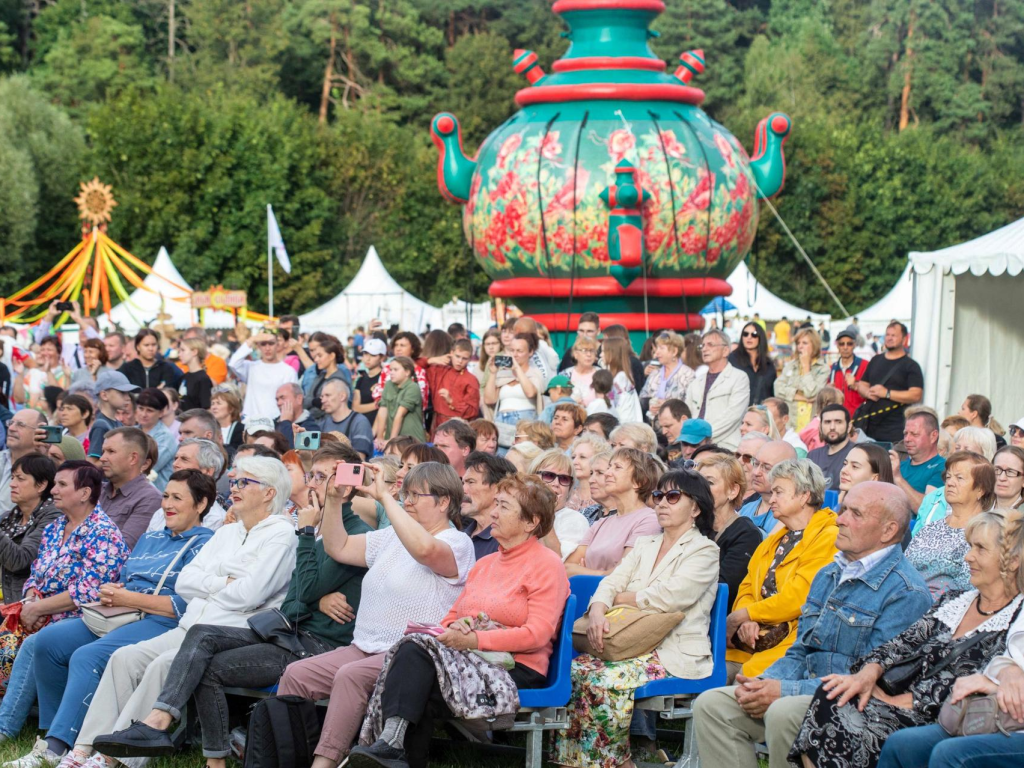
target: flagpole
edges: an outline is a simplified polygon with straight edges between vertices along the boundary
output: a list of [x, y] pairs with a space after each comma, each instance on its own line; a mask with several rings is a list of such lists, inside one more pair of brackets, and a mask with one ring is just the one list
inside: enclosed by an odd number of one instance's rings
[[274, 316], [273, 288], [273, 271], [272, 248], [270, 237], [270, 229], [269, 224], [271, 212], [271, 204], [267, 204], [267, 210], [268, 214], [267, 221], [267, 252], [268, 274], [269, 314], [270, 318]]

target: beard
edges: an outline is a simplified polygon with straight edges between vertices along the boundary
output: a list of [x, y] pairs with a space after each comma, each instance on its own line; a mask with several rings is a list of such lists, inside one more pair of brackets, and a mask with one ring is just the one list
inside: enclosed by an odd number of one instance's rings
[[833, 435], [832, 433], [827, 433], [823, 435], [823, 440], [826, 445], [838, 445], [847, 439], [847, 434], [841, 433], [837, 435]]

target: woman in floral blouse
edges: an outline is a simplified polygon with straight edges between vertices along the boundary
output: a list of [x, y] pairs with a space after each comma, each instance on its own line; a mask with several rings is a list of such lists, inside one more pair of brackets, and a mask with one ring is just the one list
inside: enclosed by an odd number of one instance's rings
[[102, 472], [87, 461], [67, 461], [58, 468], [52, 492], [53, 502], [62, 515], [47, 526], [43, 533], [38, 555], [32, 566], [30, 576], [24, 585], [24, 600], [17, 629], [0, 632], [0, 682], [6, 683], [5, 700], [13, 695], [26, 710], [32, 706], [35, 683], [33, 671], [34, 633], [49, 622], [80, 615], [80, 606], [99, 601], [99, 586], [117, 581], [129, 551], [118, 528], [97, 505], [103, 478]]
[[654, 427], [658, 431], [658, 414], [663, 403], [670, 399], [684, 400], [687, 388], [694, 379], [695, 375], [694, 371], [680, 359], [685, 347], [684, 338], [675, 332], [665, 331], [655, 337], [654, 357], [660, 365], [647, 377], [639, 396]]

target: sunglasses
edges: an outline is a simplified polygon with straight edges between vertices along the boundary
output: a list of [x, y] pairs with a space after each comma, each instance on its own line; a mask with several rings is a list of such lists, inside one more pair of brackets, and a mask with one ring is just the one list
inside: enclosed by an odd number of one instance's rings
[[838, 341], [837, 344], [838, 347], [853, 347], [854, 343], [851, 341], [844, 340], [842, 341]]
[[735, 456], [741, 463], [749, 465], [753, 463], [755, 457], [751, 454], [745, 454], [737, 452]]
[[673, 490], [663, 491], [660, 490], [652, 492], [651, 496], [655, 503], [659, 503], [663, 498], [670, 504], [676, 504], [685, 494], [679, 490]]
[[741, 334], [743, 338], [759, 338], [759, 334], [756, 332], [749, 332], [745, 331]]
[[558, 484], [563, 487], [569, 487], [573, 481], [573, 477], [570, 475], [561, 474], [549, 471], [542, 471], [538, 473], [544, 483], [550, 484], [557, 480]]
[[1015, 425], [1011, 425], [1009, 428], [1009, 432], [1011, 436], [1015, 437], [1024, 434], [1024, 429]]

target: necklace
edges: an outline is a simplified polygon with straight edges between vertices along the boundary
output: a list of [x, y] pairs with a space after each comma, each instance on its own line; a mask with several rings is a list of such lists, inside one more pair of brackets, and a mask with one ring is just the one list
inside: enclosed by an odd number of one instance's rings
[[978, 613], [986, 617], [990, 617], [998, 613], [1007, 607], [1016, 597], [1012, 598], [1006, 603], [999, 608], [992, 611], [985, 611], [981, 608], [980, 601], [980, 593], [975, 602]]

